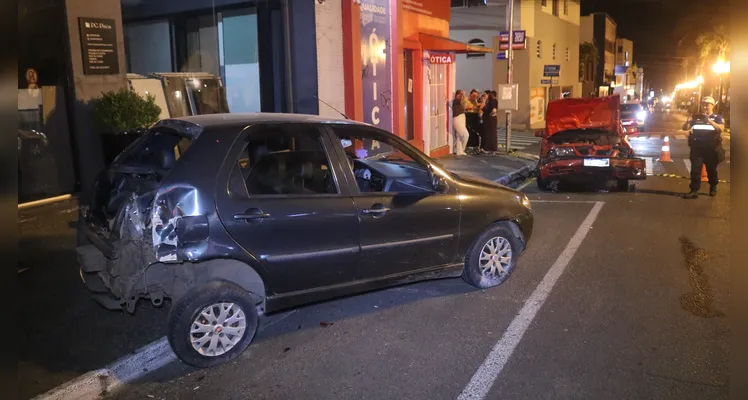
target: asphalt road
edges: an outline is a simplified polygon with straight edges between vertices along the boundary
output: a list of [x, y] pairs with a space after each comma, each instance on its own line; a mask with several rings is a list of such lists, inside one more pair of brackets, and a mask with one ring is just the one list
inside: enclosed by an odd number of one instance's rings
[[[721, 184], [717, 198], [682, 199], [688, 180], [651, 175], [631, 192], [618, 192], [605, 186], [574, 188], [574, 192], [540, 193], [530, 181], [523, 189], [532, 200], [536, 219], [535, 234], [512, 277], [502, 286], [481, 292], [456, 279], [420, 283], [319, 304], [267, 317], [253, 346], [234, 362], [208, 370], [194, 370], [174, 362], [117, 395], [116, 399], [249, 399], [453, 399], [457, 398], [560, 399], [727, 399], [729, 390], [727, 299], [728, 292], [730, 184]], [[678, 116], [658, 116], [663, 133], [675, 135]], [[674, 147], [672, 168], [686, 168], [687, 148]], [[719, 166], [723, 179], [729, 180], [729, 162]]]

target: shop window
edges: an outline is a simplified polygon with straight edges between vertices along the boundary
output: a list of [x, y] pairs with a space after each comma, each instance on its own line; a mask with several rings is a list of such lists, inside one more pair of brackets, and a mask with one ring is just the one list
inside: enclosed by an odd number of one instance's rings
[[[485, 43], [483, 40], [479, 39], [475, 38], [477, 39], [472, 39], [467, 43], [473, 46], [476, 46], [485, 47]], [[467, 58], [484, 58], [486, 57], [486, 53], [467, 53]]]
[[169, 21], [152, 21], [141, 23], [132, 23], [124, 25], [123, 29], [126, 52], [127, 72], [146, 75], [150, 73], [173, 72], [172, 65], [170, 31]]

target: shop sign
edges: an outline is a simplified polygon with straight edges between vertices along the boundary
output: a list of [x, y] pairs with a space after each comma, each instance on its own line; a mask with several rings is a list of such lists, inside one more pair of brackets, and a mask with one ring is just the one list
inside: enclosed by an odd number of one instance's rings
[[544, 77], [556, 77], [560, 76], [560, 65], [544, 65]]
[[393, 129], [392, 103], [393, 91], [391, 73], [391, 48], [390, 44], [391, 30], [391, 19], [390, 0], [362, 0], [360, 6], [360, 19], [362, 70], [362, 86], [364, 121], [392, 133]]
[[449, 21], [451, 16], [450, 12], [451, 6], [450, 2], [443, 0], [402, 0], [402, 7], [404, 11], [428, 16], [446, 21]]
[[117, 42], [114, 19], [106, 19], [79, 17], [79, 23], [83, 64], [83, 70], [85, 75], [92, 75], [119, 74], [119, 67], [117, 47]]
[[[526, 49], [526, 30], [514, 30], [511, 40], [512, 42], [512, 50], [522, 50]], [[499, 50], [508, 50], [509, 48], [510, 36], [508, 31], [502, 31], [499, 35]]]
[[451, 54], [431, 54], [429, 60], [431, 64], [452, 64], [453, 62], [453, 55]]

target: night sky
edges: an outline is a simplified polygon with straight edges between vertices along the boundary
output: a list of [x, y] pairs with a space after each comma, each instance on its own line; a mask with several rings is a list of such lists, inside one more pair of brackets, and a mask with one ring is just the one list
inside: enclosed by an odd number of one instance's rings
[[[729, 18], [729, 0], [581, 0], [581, 16], [594, 12], [606, 12], [617, 24], [618, 36], [632, 40], [634, 44], [634, 62], [644, 69], [645, 81], [656, 89], [671, 90], [673, 86], [684, 79], [684, 71], [681, 57], [690, 52], [698, 54], [698, 50], [690, 37], [696, 37], [699, 32], [709, 29], [710, 25], [721, 21], [726, 23]], [[678, 47], [678, 40], [685, 37], [682, 46]]]

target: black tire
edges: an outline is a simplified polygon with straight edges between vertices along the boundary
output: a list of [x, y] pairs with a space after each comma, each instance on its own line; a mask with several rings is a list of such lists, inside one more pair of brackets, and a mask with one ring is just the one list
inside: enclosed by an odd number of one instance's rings
[[628, 192], [629, 190], [629, 180], [627, 179], [618, 179], [617, 181], [617, 185], [618, 191], [623, 192]]
[[[468, 250], [465, 260], [465, 264], [462, 276], [463, 280], [472, 286], [482, 289], [498, 286], [507, 280], [515, 268], [520, 254], [520, 240], [515, 235], [509, 225], [512, 222], [500, 222], [488, 226], [475, 240]], [[505, 238], [509, 243], [512, 255], [508, 266], [502, 274], [498, 275], [485, 275], [481, 273], [479, 264], [481, 252], [488, 241], [497, 237]]]
[[547, 181], [542, 179], [539, 174], [536, 179], [536, 183], [539, 190], [543, 191], [547, 191], [549, 190], [549, 186]]
[[[168, 316], [167, 336], [171, 347], [180, 360], [195, 367], [202, 368], [208, 368], [229, 362], [244, 352], [253, 339], [257, 331], [259, 317], [253, 300], [249, 292], [234, 283], [218, 280], [205, 283], [191, 289], [175, 303]], [[212, 356], [204, 355], [195, 350], [190, 341], [190, 330], [199, 313], [206, 307], [220, 302], [230, 302], [236, 304], [245, 315], [246, 324], [242, 337], [236, 344], [223, 354]]]

